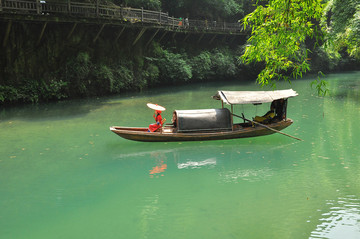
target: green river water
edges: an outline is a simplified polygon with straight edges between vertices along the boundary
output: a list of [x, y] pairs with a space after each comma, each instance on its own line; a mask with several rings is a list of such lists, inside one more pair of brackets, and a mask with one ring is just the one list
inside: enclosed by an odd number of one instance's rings
[[[210, 98], [219, 90], [260, 90], [256, 84], [247, 82], [214, 83], [168, 88], [114, 97], [7, 108], [0, 110], [0, 239], [83, 238], [170, 239], [231, 238], [342, 238], [351, 239], [360, 238], [360, 71], [350, 73], [328, 75], [330, 96], [318, 97], [310, 87], [311, 77], [301, 80], [294, 80], [291, 85], [278, 82], [278, 89], [294, 88], [300, 95], [288, 101], [288, 117], [294, 119], [294, 124], [283, 131], [305, 140], [301, 142], [279, 134], [260, 137], [220, 141], [157, 143], [145, 143], [125, 140], [109, 131], [109, 126], [145, 126], [153, 122], [152, 111], [145, 106], [147, 102], [159, 103], [168, 109], [163, 114], [169, 123], [173, 109], [221, 108], [221, 103]], [[235, 106], [235, 113], [245, 112], [246, 117], [264, 114], [270, 106], [265, 104], [258, 106]]]

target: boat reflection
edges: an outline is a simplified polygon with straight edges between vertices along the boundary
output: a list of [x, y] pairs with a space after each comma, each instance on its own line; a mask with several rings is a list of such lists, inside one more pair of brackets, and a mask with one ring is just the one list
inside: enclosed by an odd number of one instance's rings
[[210, 158], [205, 160], [199, 161], [193, 161], [191, 160], [187, 162], [181, 163], [177, 163], [177, 168], [180, 169], [185, 169], [192, 168], [190, 169], [199, 168], [205, 166], [212, 166], [212, 167], [216, 166], [216, 158]]
[[191, 143], [187, 144], [158, 144], [156, 149], [152, 150], [146, 146], [141, 149], [137, 148], [124, 148], [120, 154], [114, 155], [114, 159], [123, 164], [123, 168], [129, 167], [133, 168], [133, 165], [144, 165], [142, 170], [147, 172], [147, 175], [151, 178], [174, 174], [176, 170], [213, 170], [216, 176], [218, 181], [225, 183], [237, 183], [241, 181], [254, 182], [268, 180], [273, 177], [278, 168], [284, 168], [287, 164], [292, 165], [292, 161], [281, 161], [276, 159], [282, 158], [284, 144], [271, 144], [266, 141], [266, 147], [262, 144], [249, 144], [248, 142], [243, 144], [238, 144], [236, 140], [229, 144], [219, 144], [216, 142], [196, 144]]
[[155, 174], [158, 178], [159, 173], [161, 175], [159, 176], [164, 176], [164, 174], [162, 174], [167, 168], [167, 164], [166, 164], [162, 161], [161, 160], [160, 165], [158, 165], [152, 168], [152, 170], [150, 170], [150, 177], [154, 177]]
[[320, 219], [321, 224], [319, 224], [315, 230], [311, 234], [310, 238], [360, 238], [360, 230], [359, 226], [360, 218], [360, 200], [355, 196], [346, 196], [348, 197], [340, 198], [337, 200], [330, 200], [326, 203], [331, 206], [330, 211], [321, 215], [324, 217]]

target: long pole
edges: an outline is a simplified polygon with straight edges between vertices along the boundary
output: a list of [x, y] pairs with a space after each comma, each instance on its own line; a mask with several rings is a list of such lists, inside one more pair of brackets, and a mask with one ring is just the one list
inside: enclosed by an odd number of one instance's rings
[[247, 119], [244, 117], [234, 114], [232, 114], [232, 115], [240, 118], [250, 122], [253, 123], [257, 124], [270, 130], [275, 131], [273, 132], [279, 133], [292, 138], [300, 141], [304, 141], [302, 139], [298, 138], [282, 132], [272, 128], [266, 125], [262, 124], [258, 122]]

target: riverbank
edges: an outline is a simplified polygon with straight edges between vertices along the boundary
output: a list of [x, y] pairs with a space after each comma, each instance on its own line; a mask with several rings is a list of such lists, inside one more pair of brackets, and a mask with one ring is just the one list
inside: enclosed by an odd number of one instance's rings
[[[49, 25], [40, 44], [37, 43], [38, 39], [35, 33], [40, 27], [34, 25], [30, 26], [14, 22], [7, 47], [0, 48], [0, 66], [2, 70], [0, 74], [0, 104], [5, 105], [54, 101], [65, 99], [82, 98], [118, 94], [131, 91], [140, 91], [154, 87], [187, 84], [196, 82], [232, 79], [236, 78], [240, 81], [249, 80], [255, 80], [260, 67], [243, 65], [239, 60], [247, 36], [233, 36], [223, 35], [213, 39], [213, 35], [204, 35], [201, 39], [198, 35], [170, 34], [163, 38], [155, 38], [149, 43], [148, 38], [142, 37], [134, 46], [134, 40], [138, 35], [138, 30], [133, 28], [127, 28], [118, 40], [114, 42], [114, 28], [105, 28], [95, 43], [93, 40], [97, 32], [90, 26], [84, 26], [68, 37], [69, 25]], [[334, 61], [319, 49], [315, 49], [312, 54], [312, 73], [345, 70], [354, 70], [359, 64], [354, 60], [345, 55], [340, 60]], [[0, 22], [1, 31], [5, 31], [6, 23]], [[148, 32], [150, 36], [154, 33]]]
[[[221, 36], [210, 42], [212, 35], [206, 35], [199, 40], [199, 35], [181, 34], [168, 34], [161, 39], [157, 38], [150, 42], [148, 37], [141, 37], [135, 45], [134, 40], [138, 35], [138, 28], [126, 28], [121, 36], [115, 41], [114, 28], [104, 28], [96, 42], [92, 41], [97, 33], [91, 26], [84, 26], [68, 37], [69, 26], [59, 24], [49, 25], [40, 44], [37, 44], [37, 37], [34, 33], [37, 29], [35, 25], [26, 25], [14, 22], [12, 26], [12, 32], [9, 36], [9, 46], [0, 48], [0, 65], [3, 70], [0, 74], [0, 101], [3, 105], [17, 103], [40, 102], [58, 100], [66, 98], [80, 98], [116, 94], [129, 91], [138, 91], [160, 85], [173, 85], [201, 81], [209, 81], [237, 77], [241, 71], [241, 65], [237, 65], [238, 44], [244, 42], [244, 36]], [[0, 22], [1, 31], [7, 27], [6, 22]], [[150, 29], [147, 34], [151, 36], [153, 33]]]

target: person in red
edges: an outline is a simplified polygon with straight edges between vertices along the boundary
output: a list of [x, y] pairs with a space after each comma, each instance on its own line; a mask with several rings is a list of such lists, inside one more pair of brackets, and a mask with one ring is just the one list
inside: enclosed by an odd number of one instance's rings
[[156, 122], [157, 123], [151, 124], [149, 126], [148, 132], [154, 132], [160, 128], [162, 127], [162, 118], [161, 113], [163, 112], [159, 110], [155, 110], [155, 112], [153, 116]]

